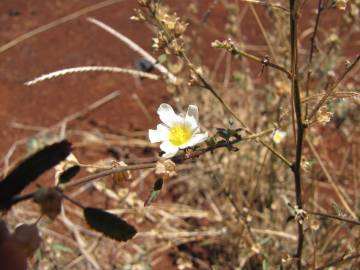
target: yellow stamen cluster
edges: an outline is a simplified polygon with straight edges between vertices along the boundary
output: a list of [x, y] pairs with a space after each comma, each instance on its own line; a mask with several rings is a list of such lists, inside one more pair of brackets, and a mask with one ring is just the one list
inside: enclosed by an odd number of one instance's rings
[[170, 133], [168, 138], [171, 143], [176, 146], [178, 146], [182, 145], [186, 143], [190, 140], [192, 133], [191, 134], [191, 129], [189, 126], [185, 125], [178, 125], [171, 128], [170, 129]]

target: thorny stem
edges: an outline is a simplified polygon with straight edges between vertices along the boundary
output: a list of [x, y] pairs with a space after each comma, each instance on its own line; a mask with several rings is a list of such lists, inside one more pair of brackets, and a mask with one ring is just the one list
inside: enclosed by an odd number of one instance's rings
[[[303, 143], [305, 127], [302, 121], [302, 114], [300, 92], [298, 81], [298, 62], [297, 39], [297, 4], [298, 4], [296, 0], [289, 0], [290, 8], [290, 36], [291, 58], [291, 71], [292, 75], [291, 86], [296, 119], [296, 154], [295, 161], [292, 168], [294, 175], [295, 187], [296, 203], [298, 208], [302, 210], [301, 182], [301, 162]], [[302, 257], [303, 242], [304, 240], [303, 226], [299, 221], [298, 226], [298, 236], [297, 251], [295, 256], [297, 260], [297, 268], [298, 270], [302, 269], [301, 261]]]

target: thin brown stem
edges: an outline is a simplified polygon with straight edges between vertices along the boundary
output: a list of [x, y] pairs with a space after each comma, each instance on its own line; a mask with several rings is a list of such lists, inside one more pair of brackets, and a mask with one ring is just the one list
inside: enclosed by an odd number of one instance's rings
[[308, 214], [325, 218], [338, 220], [341, 221], [352, 224], [356, 225], [360, 225], [360, 221], [352, 219], [350, 219], [343, 217], [335, 215], [328, 214], [324, 213], [316, 212], [311, 212], [307, 211]]
[[310, 140], [309, 138], [306, 138], [308, 146], [309, 146], [310, 150], [314, 156], [319, 165], [333, 188], [340, 201], [342, 205], [355, 220], [357, 217], [356, 213], [352, 210], [345, 198], [345, 197], [335, 181], [331, 175], [323, 162], [320, 157], [314, 146]]
[[290, 72], [284, 67], [277, 64], [273, 62], [269, 59], [265, 57], [261, 58], [259, 57], [244, 51], [234, 46], [231, 51], [232, 54], [245, 57], [249, 59], [264, 65], [264, 66], [268, 66], [276, 69], [286, 74], [288, 78], [291, 78], [292, 76], [291, 72]]
[[109, 175], [120, 172], [125, 171], [137, 170], [150, 168], [154, 168], [156, 165], [156, 163], [149, 163], [147, 164], [141, 164], [125, 166], [121, 166], [109, 169], [107, 169], [98, 173], [93, 174], [79, 179], [75, 182], [72, 182], [63, 186], [63, 189], [66, 189], [75, 187], [95, 180], [103, 177]]
[[[304, 125], [302, 121], [302, 113], [300, 93], [299, 85], [298, 80], [298, 64], [297, 31], [297, 4], [298, 4], [296, 0], [289, 0], [290, 8], [290, 36], [291, 58], [291, 70], [292, 76], [291, 85], [293, 100], [294, 107], [296, 119], [296, 154], [295, 161], [292, 168], [294, 175], [295, 187], [296, 203], [298, 208], [302, 210], [301, 171], [301, 161], [303, 146], [304, 133], [305, 129]], [[298, 239], [296, 256], [297, 262], [297, 269], [302, 269], [302, 264], [301, 266], [303, 243], [304, 239], [303, 226], [301, 222], [298, 222]]]
[[360, 55], [358, 55], [354, 61], [346, 68], [346, 70], [341, 76], [329, 90], [324, 94], [322, 98], [314, 108], [309, 115], [307, 119], [307, 121], [311, 121], [311, 119], [315, 116], [318, 111], [323, 105], [331, 95], [335, 91], [338, 86], [350, 72], [357, 64], [360, 60]]
[[337, 266], [346, 262], [348, 262], [354, 259], [360, 258], [360, 253], [358, 253], [353, 255], [347, 256], [341, 256], [340, 258], [336, 259], [333, 261], [325, 265], [319, 267], [314, 270], [321, 270], [330, 268], [332, 266]]
[[[312, 64], [313, 56], [316, 46], [316, 36], [318, 31], [320, 20], [321, 12], [323, 11], [323, 7], [322, 0], [318, 0], [317, 16], [316, 17], [314, 28], [312, 35], [310, 38], [310, 47], [309, 51], [308, 68], [306, 83], [306, 97], [308, 97], [309, 96], [310, 82], [312, 71]], [[308, 110], [308, 104], [306, 104], [305, 107], [305, 119], [307, 118]]]

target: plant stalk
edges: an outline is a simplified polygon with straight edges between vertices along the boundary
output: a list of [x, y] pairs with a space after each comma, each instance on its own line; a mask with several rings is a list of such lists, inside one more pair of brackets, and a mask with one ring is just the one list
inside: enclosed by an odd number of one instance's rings
[[[292, 168], [294, 176], [295, 187], [296, 203], [298, 209], [302, 209], [301, 182], [301, 161], [303, 145], [305, 126], [302, 121], [302, 113], [300, 93], [299, 85], [298, 80], [298, 64], [297, 31], [297, 0], [289, 0], [290, 8], [290, 36], [291, 58], [291, 71], [292, 75], [291, 80], [291, 85], [293, 100], [294, 107], [296, 119], [296, 148], [295, 161], [293, 164]], [[297, 251], [295, 256], [297, 260], [297, 268], [298, 270], [302, 269], [301, 261], [302, 257], [303, 242], [304, 240], [303, 226], [299, 221], [298, 226], [298, 236]]]

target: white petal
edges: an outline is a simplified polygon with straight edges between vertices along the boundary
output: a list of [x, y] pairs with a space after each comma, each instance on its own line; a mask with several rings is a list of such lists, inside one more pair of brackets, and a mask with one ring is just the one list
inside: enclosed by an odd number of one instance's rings
[[208, 133], [207, 132], [205, 133], [200, 133], [193, 135], [189, 142], [179, 147], [180, 149], [184, 149], [188, 147], [191, 147], [197, 144], [204, 142], [208, 137]]
[[280, 130], [276, 130], [273, 134], [273, 141], [277, 144], [281, 143], [287, 135], [287, 132], [282, 131]]
[[185, 119], [185, 123], [191, 127], [192, 132], [197, 132], [199, 127], [198, 120], [198, 109], [196, 105], [189, 105], [188, 108], [187, 113]]
[[195, 117], [193, 118], [197, 121], [199, 120], [198, 111], [198, 107], [195, 105], [189, 105], [188, 108], [187, 112], [186, 117], [191, 117], [189, 116]]
[[161, 156], [167, 158], [172, 157], [176, 154], [179, 149], [179, 148], [168, 141], [164, 141], [160, 146], [160, 149], [166, 153]]
[[165, 125], [159, 124], [157, 125], [157, 129], [155, 130], [150, 129], [148, 135], [149, 133], [149, 139], [151, 143], [155, 143], [167, 140], [169, 134], [169, 130]]
[[174, 125], [183, 121], [183, 118], [175, 113], [173, 109], [169, 104], [163, 103], [159, 106], [157, 112], [160, 118], [163, 123], [170, 127]]
[[198, 123], [195, 119], [194, 117], [190, 116], [186, 116], [185, 120], [184, 121], [185, 125], [189, 126], [191, 129], [192, 133], [195, 133], [199, 131], [199, 128]]

